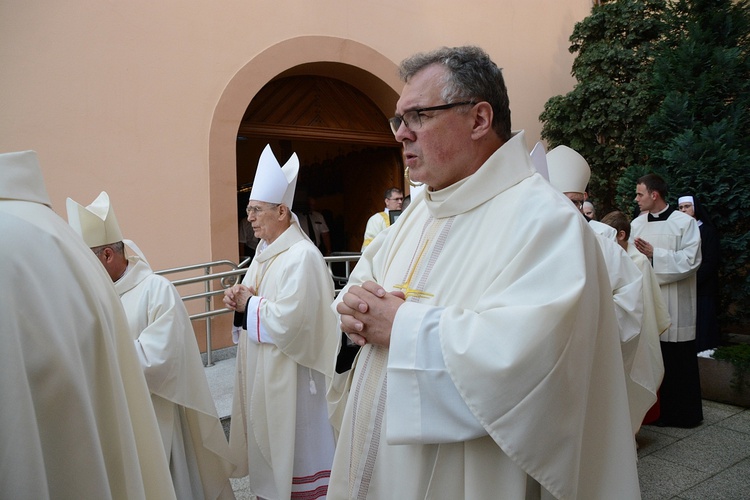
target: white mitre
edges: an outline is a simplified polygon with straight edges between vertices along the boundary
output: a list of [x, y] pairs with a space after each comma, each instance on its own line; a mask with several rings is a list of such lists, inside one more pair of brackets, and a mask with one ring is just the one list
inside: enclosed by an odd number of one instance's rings
[[249, 199], [275, 204], [283, 204], [291, 209], [293, 201], [299, 169], [299, 160], [295, 152], [283, 167], [280, 166], [269, 145], [264, 148], [260, 157]]
[[530, 154], [531, 159], [533, 164], [536, 169], [545, 179], [549, 181], [549, 174], [547, 164], [546, 155], [546, 151], [544, 146], [541, 142], [537, 142]]
[[19, 200], [40, 203], [51, 207], [51, 203], [44, 182], [36, 151], [22, 151], [0, 154], [0, 199]]
[[70, 198], [66, 199], [66, 208], [69, 225], [80, 235], [89, 247], [93, 248], [118, 242], [123, 240], [122, 234], [117, 221], [114, 211], [107, 193], [103, 191], [89, 206], [84, 207]]
[[581, 155], [567, 146], [561, 145], [548, 152], [546, 156], [550, 184], [562, 193], [572, 192], [579, 193], [584, 193], [588, 184], [591, 173], [589, 165]]

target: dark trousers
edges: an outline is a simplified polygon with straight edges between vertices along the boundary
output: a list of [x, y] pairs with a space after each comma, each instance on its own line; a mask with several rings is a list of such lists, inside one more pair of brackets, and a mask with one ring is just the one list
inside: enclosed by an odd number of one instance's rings
[[659, 425], [690, 428], [698, 425], [703, 421], [702, 403], [698, 365], [696, 353], [696, 344], [694, 340], [685, 342], [660, 342], [665, 371], [664, 378], [660, 388], [660, 412]]

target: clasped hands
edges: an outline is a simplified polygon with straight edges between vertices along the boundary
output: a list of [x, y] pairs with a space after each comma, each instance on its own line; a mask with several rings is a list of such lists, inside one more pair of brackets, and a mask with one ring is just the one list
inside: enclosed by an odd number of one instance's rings
[[224, 295], [223, 302], [228, 309], [241, 313], [245, 312], [246, 305], [251, 296], [256, 295], [256, 290], [252, 287], [248, 287], [242, 284], [237, 284], [225, 290]]
[[640, 238], [634, 238], [634, 244], [637, 250], [646, 256], [647, 258], [652, 259], [653, 257], [653, 246], [647, 241]]
[[367, 281], [360, 286], [351, 286], [336, 307], [337, 312], [341, 315], [341, 328], [355, 344], [362, 346], [368, 343], [385, 347], [389, 347], [392, 327], [398, 308], [406, 301], [403, 293], [398, 291], [387, 293], [383, 287], [371, 281]]

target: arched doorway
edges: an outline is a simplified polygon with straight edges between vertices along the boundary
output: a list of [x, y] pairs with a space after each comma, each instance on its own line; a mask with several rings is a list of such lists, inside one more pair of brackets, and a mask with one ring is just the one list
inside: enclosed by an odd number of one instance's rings
[[[403, 169], [400, 146], [393, 137], [384, 114], [366, 95], [353, 86], [336, 78], [314, 75], [281, 76], [263, 87], [248, 105], [238, 130], [237, 153], [237, 184], [241, 189], [253, 182], [258, 157], [266, 144], [270, 144], [282, 165], [294, 151], [299, 156], [301, 164], [294, 210], [299, 211], [310, 197], [315, 201], [317, 211], [323, 214], [330, 229], [333, 252], [359, 251], [366, 220], [373, 213], [382, 209], [382, 193], [391, 186], [403, 187]], [[247, 196], [239, 196], [238, 213], [244, 210]]]
[[259, 54], [238, 71], [222, 94], [214, 113], [209, 140], [211, 252], [215, 257], [224, 258], [237, 250], [237, 186], [252, 182], [258, 157], [265, 144], [269, 142], [282, 163], [293, 152], [297, 152], [302, 162], [300, 181], [326, 205], [339, 214], [344, 233], [337, 246], [345, 250], [358, 250], [367, 217], [382, 207], [382, 192], [390, 185], [402, 186], [400, 147], [389, 132], [386, 117], [393, 113], [401, 85], [394, 62], [370, 48], [353, 41], [329, 37], [302, 37], [284, 41]]

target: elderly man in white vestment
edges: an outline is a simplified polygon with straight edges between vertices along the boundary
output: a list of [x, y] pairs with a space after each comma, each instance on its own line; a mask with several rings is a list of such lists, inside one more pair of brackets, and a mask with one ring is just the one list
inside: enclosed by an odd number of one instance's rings
[[689, 428], [699, 426], [703, 419], [699, 372], [695, 349], [697, 282], [697, 271], [702, 261], [700, 231], [695, 219], [667, 204], [668, 184], [659, 176], [652, 173], [638, 179], [635, 200], [638, 204], [642, 214], [631, 223], [631, 239], [636, 249], [649, 259], [655, 273], [672, 322], [667, 332], [661, 335], [660, 342], [665, 370], [664, 378], [660, 390], [660, 416], [655, 425]]
[[3, 498], [134, 499], [175, 499], [166, 461], [158, 443], [159, 435], [146, 384], [128, 336], [126, 318], [110, 279], [80, 237], [52, 210], [35, 152], [0, 153], [0, 307], [0, 464], [0, 494]]
[[400, 65], [405, 85], [390, 122], [413, 180], [428, 185], [394, 224], [367, 248], [335, 304], [344, 331], [362, 347], [351, 370], [335, 380], [329, 393], [339, 434], [328, 498], [417, 499], [639, 498], [635, 445], [628, 416], [628, 405], [616, 319], [606, 268], [594, 234], [582, 216], [534, 170], [522, 132], [511, 133], [508, 97], [500, 69], [478, 47], [458, 47], [413, 56]]
[[[654, 306], [644, 302], [643, 274], [618, 242], [616, 228], [587, 218], [589, 225], [596, 233], [608, 270], [618, 322], [627, 387], [632, 429], [634, 434], [638, 432], [646, 414], [656, 401], [656, 392], [663, 377], [663, 367], [658, 340], [659, 331], [643, 328], [644, 310]], [[561, 144], [547, 153], [547, 167], [550, 183], [569, 198], [583, 215], [583, 202], [591, 173], [588, 163], [578, 152]]]
[[229, 447], [211, 395], [192, 326], [186, 309], [178, 292], [169, 280], [154, 273], [136, 245], [123, 237], [108, 195], [104, 191], [86, 208], [71, 199], [67, 199], [68, 222], [79, 233], [107, 271], [122, 302], [128, 321], [129, 329], [149, 390], [159, 426], [164, 453], [168, 461], [173, 485], [179, 499], [201, 499], [234, 498], [229, 478], [235, 468], [230, 459]]
[[229, 445], [238, 457], [242, 456], [241, 474], [249, 474], [250, 491], [260, 498], [268, 500], [307, 499], [325, 498], [335, 446], [334, 430], [329, 421], [325, 392], [333, 373], [340, 335], [334, 314], [329, 306], [334, 296], [333, 281], [321, 253], [301, 229], [291, 210], [300, 162], [294, 153], [282, 169], [269, 146], [265, 147], [260, 159], [247, 208], [248, 217], [256, 236], [261, 240], [255, 257], [242, 283], [225, 291], [224, 303], [235, 312], [234, 340], [239, 342]]

